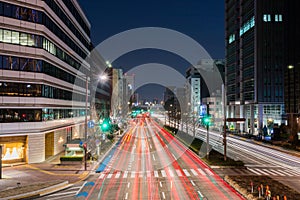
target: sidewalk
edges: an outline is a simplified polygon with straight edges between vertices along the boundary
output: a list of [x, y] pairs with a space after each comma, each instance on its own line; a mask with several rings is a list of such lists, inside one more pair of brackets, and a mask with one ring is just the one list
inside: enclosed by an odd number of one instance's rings
[[[11, 199], [7, 196], [13, 196], [21, 194], [23, 197], [27, 196], [32, 197], [37, 195], [51, 193], [62, 189], [70, 186], [75, 183], [79, 181], [85, 180], [88, 176], [99, 164], [104, 157], [106, 152], [110, 150], [115, 143], [110, 144], [112, 145], [107, 145], [107, 147], [103, 150], [98, 162], [96, 161], [88, 161], [87, 166], [87, 171], [84, 170], [84, 163], [77, 165], [60, 165], [60, 156], [65, 153], [60, 153], [47, 159], [42, 163], [32, 164], [18, 163], [18, 165], [7, 165], [3, 166], [2, 173], [2, 179], [0, 179], [0, 199]], [[19, 197], [12, 199], [18, 199]]]

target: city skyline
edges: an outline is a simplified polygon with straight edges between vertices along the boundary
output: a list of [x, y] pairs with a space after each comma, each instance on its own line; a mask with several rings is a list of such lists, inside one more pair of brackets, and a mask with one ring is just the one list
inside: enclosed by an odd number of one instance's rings
[[[203, 2], [192, 0], [186, 2], [178, 1], [156, 1], [149, 3], [135, 1], [132, 5], [122, 1], [95, 2], [91, 3], [86, 1], [79, 0], [80, 5], [85, 11], [88, 18], [91, 23], [91, 37], [95, 47], [104, 40], [118, 33], [132, 29], [142, 27], [161, 27], [175, 30], [187, 35], [195, 40], [206, 49], [212, 58], [217, 59], [224, 59], [225, 52], [224, 11], [224, 4], [216, 0]], [[121, 68], [125, 72], [136, 66], [148, 63], [160, 63], [171, 67], [177, 70], [185, 76], [185, 71], [190, 65], [187, 61], [172, 53], [155, 49], [143, 49], [125, 54], [112, 63], [115, 68]], [[153, 99], [154, 97], [163, 98], [164, 87], [156, 84], [152, 84], [143, 87], [137, 90], [145, 99]]]

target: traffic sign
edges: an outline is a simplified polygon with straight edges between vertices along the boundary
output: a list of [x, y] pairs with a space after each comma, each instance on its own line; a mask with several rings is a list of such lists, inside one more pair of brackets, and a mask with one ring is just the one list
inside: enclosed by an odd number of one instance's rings
[[94, 128], [95, 123], [93, 122], [95, 121], [91, 120], [88, 122], [88, 128]]
[[243, 118], [227, 118], [226, 121], [229, 122], [239, 122], [244, 121], [247, 119]]

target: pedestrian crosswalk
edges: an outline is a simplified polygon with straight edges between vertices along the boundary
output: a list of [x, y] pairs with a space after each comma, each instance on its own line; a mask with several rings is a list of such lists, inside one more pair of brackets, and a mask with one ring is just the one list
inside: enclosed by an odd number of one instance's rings
[[[264, 176], [262, 175], [269, 176], [287, 176], [289, 177], [300, 176], [300, 171], [296, 171], [291, 169], [277, 168], [258, 168], [247, 167], [247, 170], [253, 174], [260, 176]], [[240, 172], [245, 174], [245, 171], [242, 171], [245, 169], [241, 169]]]
[[[107, 172], [101, 173], [99, 177], [101, 179], [108, 178], [106, 179], [133, 178], [147, 178], [152, 177], [156, 178], [177, 177], [184, 177], [182, 176], [189, 177], [214, 176], [214, 173], [208, 168], [202, 169], [198, 168], [194, 169], [178, 169], [174, 170], [169, 168], [166, 169], [150, 171], [116, 171], [111, 173]], [[236, 168], [231, 170], [235, 174], [246, 175], [269, 176], [278, 176], [295, 177], [300, 176], [300, 172], [290, 169], [276, 168], [272, 168], [246, 167], [248, 168], [238, 169]]]
[[65, 200], [70, 199], [74, 199], [74, 198], [78, 193], [81, 188], [81, 186], [73, 186], [68, 188], [52, 194], [39, 198], [37, 199], [46, 200], [52, 200], [67, 199]]
[[174, 170], [170, 168], [165, 169], [150, 171], [115, 171], [111, 173], [106, 172], [102, 172], [99, 177], [99, 179], [103, 179], [108, 178], [106, 179], [132, 178], [136, 178], [136, 177], [141, 178], [152, 177], [157, 178], [176, 177], [180, 177], [187, 176], [185, 177], [205, 176], [214, 176], [213, 172], [209, 169], [208, 168], [204, 169], [199, 169], [201, 168], [195, 169], [178, 169]]

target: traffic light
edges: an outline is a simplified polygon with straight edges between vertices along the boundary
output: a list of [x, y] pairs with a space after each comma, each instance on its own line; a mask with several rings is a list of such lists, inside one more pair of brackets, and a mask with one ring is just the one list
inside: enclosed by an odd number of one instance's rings
[[207, 115], [203, 117], [203, 121], [202, 119], [204, 125], [209, 126], [210, 126], [212, 122], [211, 117], [210, 115]]
[[110, 122], [108, 119], [105, 119], [101, 125], [101, 130], [104, 132], [109, 131], [111, 127]]

